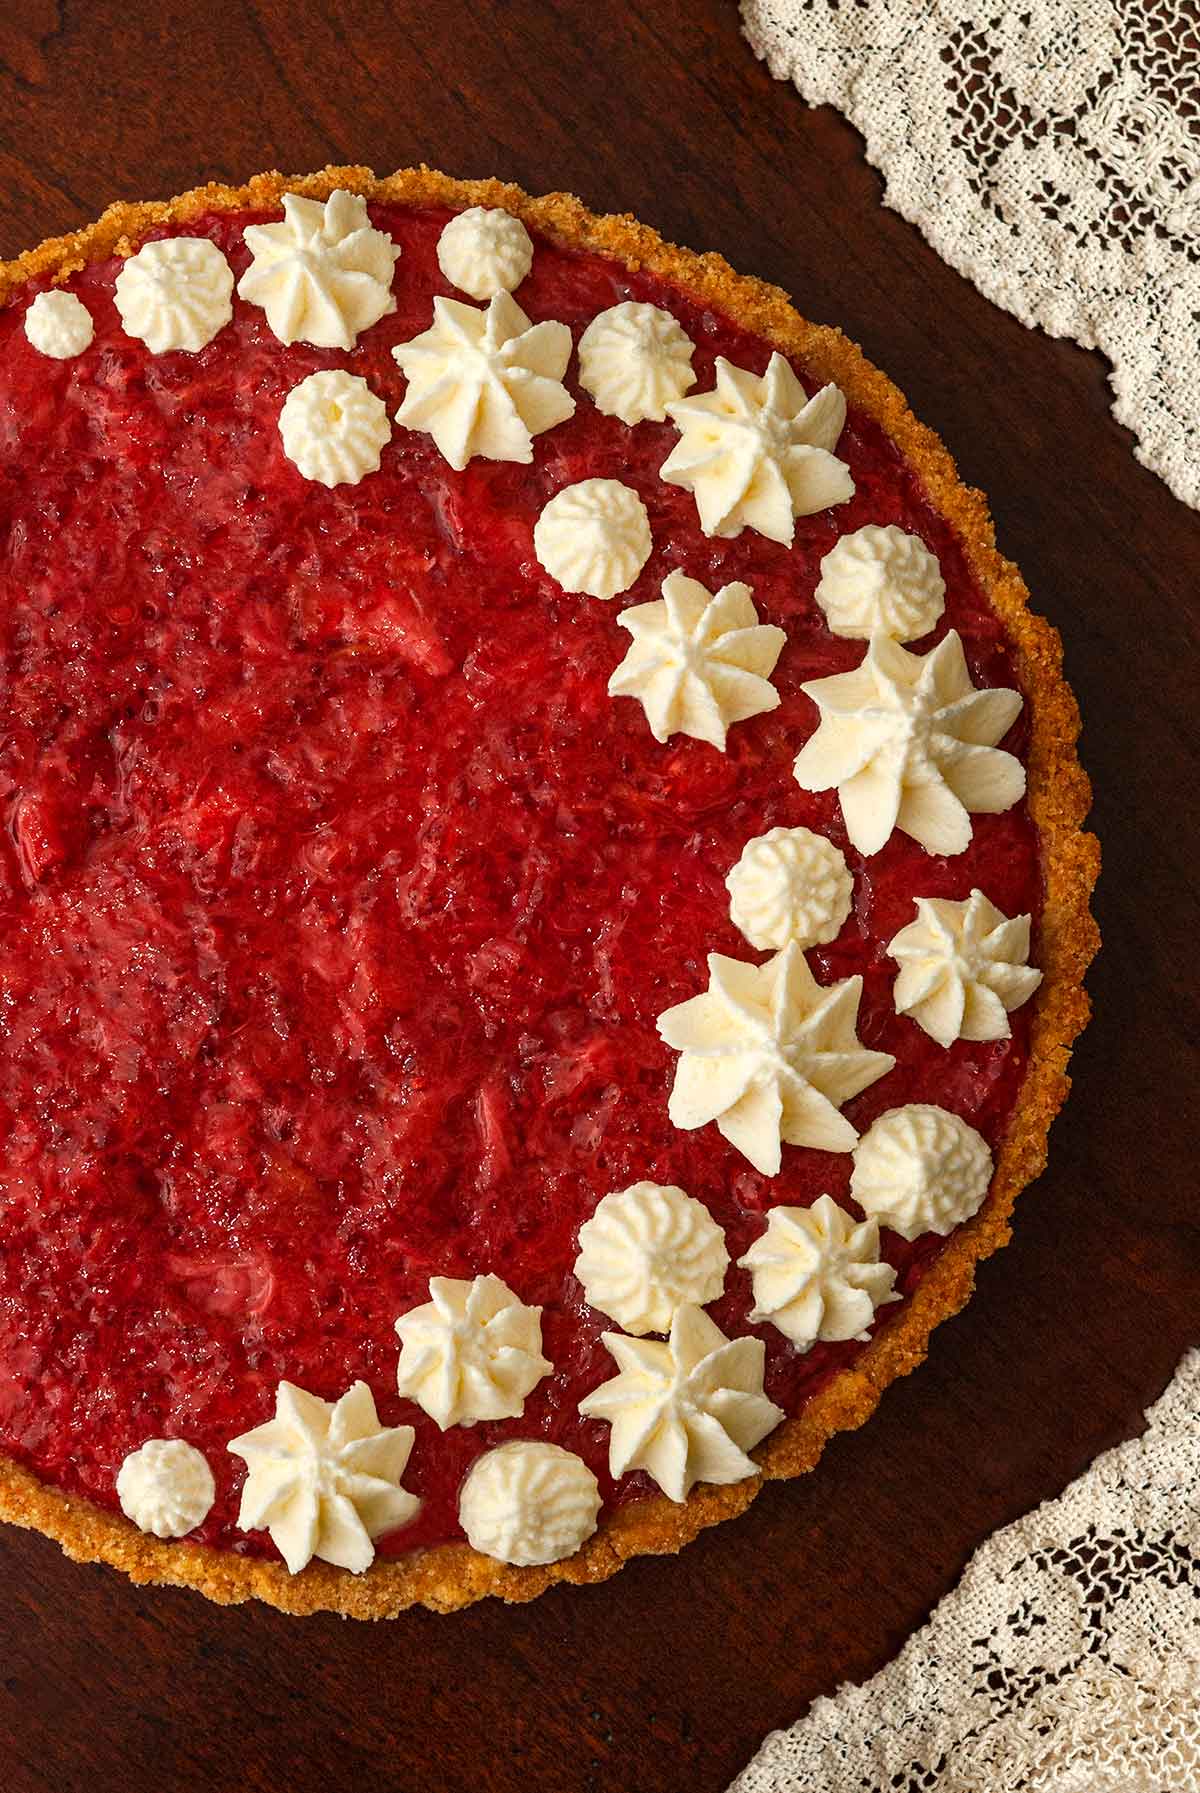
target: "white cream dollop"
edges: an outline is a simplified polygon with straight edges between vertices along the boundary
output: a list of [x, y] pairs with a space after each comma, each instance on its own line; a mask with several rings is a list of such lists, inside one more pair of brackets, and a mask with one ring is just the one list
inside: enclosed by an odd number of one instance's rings
[[682, 1501], [696, 1482], [730, 1484], [757, 1474], [757, 1467], [747, 1453], [781, 1422], [785, 1414], [763, 1394], [764, 1342], [748, 1336], [729, 1340], [699, 1306], [684, 1304], [675, 1313], [668, 1342], [604, 1333], [603, 1338], [619, 1372], [580, 1402], [580, 1415], [610, 1422], [609, 1467], [614, 1478], [632, 1469], [644, 1469], [671, 1500]]
[[842, 637], [868, 639], [876, 633], [904, 642], [926, 636], [943, 614], [945, 586], [937, 558], [920, 538], [894, 526], [868, 525], [840, 538], [821, 562], [821, 576], [814, 595], [834, 634]]
[[443, 275], [453, 285], [478, 300], [490, 299], [502, 291], [513, 291], [528, 275], [533, 259], [533, 245], [523, 221], [500, 208], [471, 207], [451, 219], [442, 232], [437, 245], [437, 259]]
[[855, 1150], [850, 1192], [867, 1215], [911, 1241], [928, 1232], [944, 1237], [979, 1210], [988, 1191], [992, 1172], [992, 1154], [984, 1138], [958, 1115], [931, 1104], [911, 1104], [882, 1113], [862, 1137]]
[[674, 1126], [688, 1131], [715, 1120], [720, 1133], [764, 1175], [779, 1175], [782, 1142], [827, 1151], [851, 1151], [858, 1136], [839, 1108], [894, 1067], [892, 1055], [864, 1049], [856, 1034], [861, 975], [825, 987], [817, 984], [800, 948], [791, 942], [761, 966], [715, 954], [708, 955], [709, 989], [660, 1015], [657, 1031], [680, 1054], [668, 1110]]
[[199, 1450], [182, 1440], [151, 1439], [125, 1457], [116, 1480], [116, 1491], [123, 1512], [140, 1530], [165, 1540], [185, 1536], [207, 1518], [215, 1499], [215, 1483], [207, 1461]]
[[458, 1518], [473, 1549], [502, 1562], [519, 1566], [544, 1565], [571, 1556], [595, 1532], [601, 1500], [596, 1477], [578, 1455], [548, 1442], [518, 1439], [487, 1452], [475, 1461], [461, 1487]]
[[1028, 966], [1031, 918], [1028, 914], [1008, 919], [976, 888], [966, 901], [916, 897], [917, 918], [895, 934], [886, 949], [901, 967], [893, 990], [896, 1013], [911, 1015], [929, 1036], [946, 1048], [959, 1038], [980, 1042], [1010, 1037], [1008, 1014], [1030, 998], [1041, 982], [1041, 972]]
[[729, 1260], [723, 1232], [704, 1205], [677, 1186], [642, 1181], [603, 1197], [589, 1220], [579, 1229], [579, 1252], [573, 1267], [589, 1305], [616, 1321], [626, 1332], [639, 1335], [668, 1332], [677, 1307], [686, 1302], [702, 1306], [720, 1296]]
[[790, 546], [796, 519], [848, 500], [856, 489], [847, 466], [832, 454], [845, 423], [846, 401], [837, 386], [827, 385], [809, 399], [785, 358], [775, 352], [761, 378], [717, 357], [714, 390], [668, 403], [665, 410], [681, 432], [681, 439], [660, 470], [662, 479], [693, 491], [703, 532], [709, 536], [735, 536], [748, 526], [770, 539]]
[[238, 284], [238, 296], [262, 308], [272, 333], [285, 345], [300, 341], [321, 347], [351, 349], [360, 333], [396, 309], [391, 287], [394, 264], [401, 251], [388, 234], [371, 226], [364, 197], [338, 188], [323, 202], [288, 193], [282, 199], [284, 218], [277, 222], [246, 227], [244, 239], [254, 258]]
[[461, 471], [473, 456], [528, 464], [533, 459], [532, 437], [571, 417], [576, 405], [562, 383], [573, 344], [568, 326], [551, 320], [534, 325], [508, 293], [500, 292], [485, 309], [440, 296], [433, 299], [434, 322], [428, 330], [393, 349], [392, 354], [408, 380], [408, 389], [395, 420], [410, 429], [428, 432], [450, 466]]
[[897, 1272], [879, 1259], [879, 1225], [872, 1219], [857, 1224], [829, 1195], [822, 1195], [809, 1207], [778, 1207], [768, 1211], [766, 1228], [738, 1263], [751, 1271], [754, 1300], [751, 1322], [770, 1321], [802, 1352], [818, 1341], [865, 1340], [877, 1306], [901, 1298], [893, 1291]]
[[285, 453], [304, 477], [329, 487], [358, 483], [367, 474], [379, 469], [382, 449], [391, 433], [385, 405], [369, 388], [364, 378], [340, 370], [331, 370], [310, 374], [289, 392], [279, 416], [279, 429]]
[[430, 1301], [401, 1316], [394, 1327], [401, 1341], [397, 1381], [399, 1393], [417, 1402], [442, 1428], [522, 1415], [526, 1395], [554, 1367], [542, 1354], [541, 1307], [525, 1306], [501, 1278], [488, 1274], [469, 1280], [432, 1277], [429, 1282]]
[[1006, 688], [974, 688], [958, 633], [952, 630], [924, 657], [885, 637], [874, 635], [858, 668], [801, 686], [821, 711], [819, 726], [799, 753], [793, 771], [803, 790], [820, 791], [837, 787], [850, 842], [863, 854], [878, 853], [898, 826], [931, 854], [955, 855], [965, 850], [972, 838], [971, 812], [996, 813], [1010, 808], [1025, 792], [1025, 772], [1018, 758], [996, 747], [1023, 707], [1020, 693]]
[[779, 949], [791, 942], [802, 948], [832, 942], [844, 926], [852, 905], [853, 882], [843, 854], [831, 841], [802, 827], [779, 827], [749, 841], [726, 879], [731, 919], [752, 946], [760, 950]]
[[579, 343], [580, 384], [603, 414], [615, 416], [630, 427], [642, 421], [664, 421], [668, 404], [680, 398], [695, 382], [692, 366], [693, 343], [670, 312], [648, 303], [625, 301], [598, 314], [583, 333]]
[[777, 707], [781, 699], [769, 679], [787, 638], [777, 626], [760, 624], [748, 584], [728, 583], [713, 595], [699, 582], [673, 570], [662, 583], [663, 599], [628, 608], [616, 620], [633, 637], [629, 651], [608, 682], [609, 695], [635, 697], [642, 703], [653, 737], [662, 743], [677, 732], [702, 740], [724, 752], [727, 730], [733, 724]]
[[47, 357], [63, 360], [75, 357], [89, 346], [94, 336], [94, 322], [86, 306], [73, 294], [58, 289], [37, 294], [23, 318], [25, 335], [33, 347]]
[[127, 334], [143, 342], [154, 354], [180, 350], [196, 352], [205, 347], [232, 318], [233, 273], [222, 251], [209, 239], [182, 236], [151, 241], [125, 260], [115, 280], [114, 301]]
[[248, 1466], [237, 1523], [243, 1530], [267, 1530], [292, 1574], [298, 1573], [314, 1556], [359, 1574], [373, 1561], [375, 1538], [408, 1523], [417, 1513], [421, 1500], [399, 1486], [415, 1437], [413, 1427], [382, 1428], [369, 1387], [359, 1380], [333, 1404], [283, 1380], [278, 1385], [274, 1418], [231, 1441], [227, 1448]]
[[652, 549], [648, 515], [638, 492], [619, 481], [594, 477], [562, 488], [542, 509], [534, 529], [534, 549], [541, 566], [565, 590], [608, 600], [629, 588], [637, 578]]

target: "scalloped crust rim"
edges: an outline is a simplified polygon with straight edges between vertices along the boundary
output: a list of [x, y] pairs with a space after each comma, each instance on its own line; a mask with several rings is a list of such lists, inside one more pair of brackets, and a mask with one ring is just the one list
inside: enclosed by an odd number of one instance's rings
[[388, 1618], [417, 1603], [447, 1613], [490, 1595], [512, 1602], [530, 1601], [556, 1582], [602, 1582], [634, 1555], [675, 1553], [705, 1528], [744, 1512], [766, 1479], [791, 1478], [812, 1469], [830, 1436], [866, 1422], [888, 1384], [923, 1361], [934, 1326], [963, 1308], [973, 1289], [975, 1265], [1007, 1242], [1015, 1196], [1044, 1168], [1049, 1125], [1067, 1095], [1069, 1051], [1091, 1012], [1082, 981], [1100, 940], [1088, 903], [1099, 869], [1099, 843], [1082, 829], [1092, 796], [1076, 754], [1079, 711], [1062, 673], [1061, 638], [1028, 604], [1029, 595], [1017, 568], [998, 553], [985, 498], [959, 480], [953, 460], [937, 436], [914, 417], [901, 393], [840, 331], [801, 319], [781, 288], [736, 273], [720, 255], [677, 248], [629, 215], [595, 216], [569, 193], [534, 197], [498, 180], [458, 181], [421, 165], [378, 180], [367, 167], [331, 167], [306, 177], [264, 173], [239, 188], [211, 183], [167, 202], [114, 203], [95, 224], [0, 264], [0, 304], [31, 278], [62, 282], [91, 261], [129, 253], [154, 230], [214, 211], [275, 208], [286, 190], [321, 199], [340, 186], [385, 203], [504, 207], [549, 239], [655, 273], [766, 339], [877, 420], [921, 479], [930, 500], [961, 537], [968, 561], [1017, 649], [1023, 688], [1032, 713], [1027, 799], [1040, 839], [1046, 892], [1041, 935], [1043, 981], [1038, 994], [1029, 1066], [983, 1209], [955, 1234], [905, 1311], [756, 1453], [761, 1476], [730, 1487], [700, 1486], [680, 1505], [656, 1496], [616, 1511], [572, 1558], [544, 1567], [512, 1568], [456, 1543], [376, 1562], [359, 1578], [316, 1561], [294, 1577], [279, 1563], [144, 1535], [122, 1517], [48, 1486], [11, 1460], [0, 1458], [0, 1518], [47, 1534], [73, 1559], [109, 1563], [137, 1581], [194, 1587], [216, 1603], [233, 1604], [255, 1597], [293, 1615], [329, 1610], [354, 1618]]

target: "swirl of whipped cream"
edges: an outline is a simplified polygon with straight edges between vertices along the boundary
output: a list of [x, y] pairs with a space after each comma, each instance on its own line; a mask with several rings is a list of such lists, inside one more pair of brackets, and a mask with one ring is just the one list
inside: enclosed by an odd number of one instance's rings
[[24, 332], [31, 345], [45, 356], [55, 359], [70, 359], [83, 352], [94, 339], [94, 325], [90, 312], [75, 295], [61, 290], [52, 290], [37, 294], [24, 317]]
[[298, 1573], [314, 1556], [359, 1574], [373, 1561], [375, 1538], [408, 1523], [417, 1513], [421, 1500], [398, 1485], [409, 1458], [415, 1434], [412, 1427], [383, 1428], [379, 1423], [373, 1396], [365, 1383], [358, 1381], [333, 1404], [285, 1381], [278, 1383], [274, 1418], [229, 1442], [227, 1449], [248, 1465], [237, 1524], [244, 1530], [267, 1530], [292, 1574]]
[[665, 409], [682, 436], [660, 471], [662, 479], [693, 491], [703, 532], [709, 536], [736, 536], [747, 526], [784, 545], [793, 543], [795, 519], [849, 500], [855, 489], [848, 467], [832, 453], [846, 420], [846, 402], [838, 387], [829, 384], [809, 399], [786, 360], [776, 351], [761, 378], [717, 357], [714, 390], [668, 403]]
[[844, 926], [852, 905], [853, 882], [842, 853], [831, 841], [804, 828], [777, 827], [749, 841], [725, 881], [731, 898], [730, 917], [752, 946], [760, 950], [779, 949], [791, 942], [802, 948], [832, 942]]
[[780, 698], [769, 678], [787, 638], [782, 629], [759, 623], [749, 586], [736, 582], [723, 586], [714, 596], [702, 584], [675, 570], [662, 582], [663, 599], [625, 609], [616, 620], [633, 638], [630, 648], [608, 683], [609, 695], [636, 697], [642, 704], [654, 738], [663, 743], [675, 732], [705, 741], [724, 752], [728, 727], [778, 706]]
[[862, 982], [860, 975], [826, 987], [817, 984], [800, 948], [791, 942], [761, 967], [712, 953], [708, 956], [709, 990], [662, 1013], [657, 1028], [666, 1043], [681, 1052], [668, 1109], [673, 1125], [688, 1131], [715, 1120], [720, 1133], [764, 1175], [779, 1175], [782, 1142], [827, 1151], [851, 1151], [858, 1136], [839, 1108], [894, 1067], [892, 1055], [864, 1049], [855, 1032]]
[[453, 285], [478, 300], [490, 299], [502, 291], [513, 291], [528, 275], [533, 259], [533, 244], [523, 222], [501, 208], [471, 207], [457, 214], [443, 229], [437, 247], [437, 259], [443, 275]]
[[541, 1308], [524, 1305], [499, 1276], [483, 1275], [468, 1281], [434, 1276], [429, 1281], [430, 1301], [399, 1317], [394, 1327], [402, 1343], [396, 1383], [400, 1394], [416, 1401], [442, 1428], [522, 1415], [526, 1395], [554, 1366], [542, 1355]]
[[966, 902], [916, 897], [917, 918], [892, 937], [887, 950], [901, 965], [893, 994], [897, 1013], [911, 1015], [929, 1036], [946, 1048], [959, 1038], [980, 1042], [1010, 1037], [1008, 1013], [1026, 1002], [1041, 982], [1041, 972], [1028, 966], [1031, 917], [1027, 914], [1008, 919], [976, 888]]
[[609, 1468], [614, 1478], [636, 1468], [644, 1469], [672, 1501], [682, 1501], [696, 1482], [731, 1484], [758, 1473], [749, 1453], [785, 1416], [763, 1393], [765, 1350], [762, 1340], [748, 1337], [729, 1340], [699, 1306], [684, 1304], [676, 1310], [668, 1342], [604, 1333], [603, 1340], [618, 1367], [618, 1374], [589, 1394], [579, 1405], [581, 1415], [610, 1422]]
[[205, 347], [232, 318], [233, 273], [224, 255], [210, 239], [181, 236], [150, 241], [124, 262], [115, 280], [114, 301], [126, 333], [144, 343], [154, 354], [180, 350], [196, 352]]
[[821, 561], [821, 577], [814, 594], [834, 634], [844, 637], [868, 639], [878, 633], [903, 642], [928, 634], [943, 614], [945, 586], [937, 559], [920, 538], [894, 526], [868, 525], [842, 537]]
[[653, 549], [648, 517], [643, 501], [633, 489], [616, 480], [592, 478], [564, 487], [543, 507], [534, 529], [534, 550], [544, 570], [566, 591], [582, 593], [609, 600], [633, 584]]
[[279, 429], [285, 453], [304, 477], [324, 485], [354, 484], [380, 467], [381, 451], [391, 435], [385, 404], [371, 392], [364, 379], [339, 369], [310, 374], [289, 392], [279, 415]]
[[865, 1213], [910, 1241], [930, 1232], [945, 1237], [977, 1211], [986, 1197], [992, 1175], [992, 1154], [984, 1138], [958, 1115], [931, 1104], [911, 1104], [882, 1113], [857, 1143], [851, 1180], [851, 1193]]
[[282, 197], [283, 221], [246, 227], [244, 235], [253, 260], [237, 285], [238, 296], [263, 309], [271, 331], [284, 345], [302, 341], [321, 347], [352, 349], [360, 333], [396, 309], [391, 287], [394, 264], [401, 252], [388, 234], [371, 226], [363, 197], [338, 188], [323, 202], [288, 193]]
[[429, 433], [449, 466], [461, 471], [473, 456], [528, 464], [533, 458], [532, 437], [573, 416], [576, 403], [562, 384], [573, 342], [567, 325], [550, 320], [534, 325], [508, 293], [500, 291], [484, 309], [440, 296], [433, 300], [434, 321], [429, 329], [391, 351], [408, 380], [408, 389], [395, 419], [405, 427]]
[[151, 1439], [125, 1457], [116, 1479], [116, 1491], [123, 1512], [140, 1530], [165, 1540], [183, 1537], [206, 1519], [215, 1499], [215, 1483], [207, 1461], [199, 1450], [182, 1440]]
[[626, 1332], [639, 1335], [668, 1332], [676, 1309], [685, 1302], [702, 1306], [720, 1296], [729, 1259], [722, 1231], [703, 1204], [677, 1187], [642, 1181], [603, 1197], [590, 1219], [579, 1230], [579, 1252], [573, 1268], [590, 1306], [614, 1319]]
[[955, 855], [965, 850], [972, 840], [971, 812], [996, 813], [1010, 808], [1025, 792], [1025, 771], [1017, 757], [996, 747], [1019, 713], [1023, 701], [1017, 690], [973, 687], [958, 633], [952, 630], [924, 657], [879, 634], [872, 637], [862, 663], [854, 670], [806, 683], [801, 688], [820, 709], [820, 723], [795, 760], [794, 774], [802, 789], [815, 792], [837, 787], [849, 839], [861, 854], [878, 853], [898, 826], [931, 854]]
[[665, 421], [667, 405], [683, 396], [696, 380], [692, 370], [693, 343], [672, 314], [651, 304], [626, 301], [597, 314], [579, 341], [580, 384], [603, 414], [615, 416], [630, 427], [644, 421]]
[[877, 1306], [901, 1298], [894, 1291], [896, 1270], [879, 1260], [879, 1225], [874, 1219], [857, 1224], [829, 1195], [822, 1195], [809, 1207], [778, 1207], [768, 1211], [766, 1228], [738, 1263], [751, 1271], [755, 1306], [749, 1317], [751, 1322], [770, 1321], [802, 1352], [818, 1341], [865, 1340]]
[[519, 1566], [543, 1565], [571, 1556], [595, 1531], [601, 1502], [596, 1478], [579, 1456], [547, 1441], [516, 1440], [487, 1452], [475, 1461], [461, 1488], [458, 1516], [472, 1548], [502, 1562]]

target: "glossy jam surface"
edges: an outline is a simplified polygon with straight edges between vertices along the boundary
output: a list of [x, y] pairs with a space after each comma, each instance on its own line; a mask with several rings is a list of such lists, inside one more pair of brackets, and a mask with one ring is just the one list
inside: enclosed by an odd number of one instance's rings
[[[579, 390], [575, 418], [536, 439], [533, 464], [445, 465], [428, 437], [396, 428], [377, 475], [328, 492], [284, 459], [275, 422], [288, 388], [316, 368], [360, 371], [395, 412], [404, 384], [388, 350], [429, 325], [442, 213], [376, 207], [373, 218], [400, 243], [395, 310], [348, 354], [281, 345], [247, 304], [203, 352], [154, 356], [121, 332], [111, 297], [117, 262], [93, 265], [70, 283], [96, 317], [96, 341], [73, 362], [38, 356], [20, 329], [30, 290], [0, 315], [0, 638], [3, 644], [0, 899], [0, 1448], [52, 1483], [111, 1507], [121, 1459], [150, 1436], [183, 1436], [207, 1453], [219, 1494], [201, 1539], [273, 1555], [270, 1539], [235, 1528], [243, 1467], [225, 1444], [269, 1416], [281, 1377], [331, 1398], [364, 1377], [386, 1422], [417, 1427], [406, 1484], [425, 1501], [416, 1523], [380, 1542], [385, 1554], [457, 1536], [456, 1490], [475, 1455], [508, 1436], [544, 1435], [583, 1454], [611, 1505], [648, 1492], [644, 1476], [606, 1476], [607, 1426], [578, 1418], [577, 1402], [613, 1369], [572, 1271], [578, 1229], [601, 1195], [641, 1178], [680, 1184], [711, 1207], [737, 1259], [773, 1204], [847, 1195], [851, 1158], [786, 1147], [780, 1177], [763, 1178], [711, 1128], [682, 1134], [666, 1118], [674, 1057], [656, 1036], [657, 1015], [705, 986], [707, 952], [757, 958], [730, 924], [724, 878], [748, 838], [778, 824], [807, 824], [836, 840], [855, 874], [854, 911], [837, 942], [810, 955], [820, 981], [862, 974], [861, 1039], [899, 1064], [845, 1110], [860, 1130], [881, 1110], [916, 1099], [952, 1108], [998, 1143], [1027, 1063], [1028, 1014], [1015, 1013], [1011, 1041], [941, 1049], [893, 1009], [888, 939], [913, 915], [913, 895], [985, 893], [1009, 915], [1040, 907], [1038, 849], [1026, 808], [976, 819], [969, 851], [933, 859], [900, 833], [866, 864], [848, 847], [836, 797], [801, 793], [789, 765], [816, 721], [801, 682], [857, 664], [862, 646], [831, 637], [812, 598], [820, 559], [844, 531], [892, 521], [923, 536], [942, 560], [948, 607], [977, 684], [1015, 684], [1012, 656], [954, 538], [880, 429], [853, 412], [839, 448], [858, 485], [850, 504], [800, 521], [790, 551], [754, 534], [706, 540], [691, 495], [657, 477], [677, 432], [603, 417]], [[727, 755], [683, 736], [659, 746], [638, 703], [605, 694], [628, 640], [616, 618], [677, 567], [710, 585], [748, 580], [760, 615], [789, 635], [775, 676], [782, 707], [731, 729]], [[544, 1349], [556, 1366], [515, 1421], [440, 1431], [396, 1391], [396, 1316], [426, 1298], [429, 1276], [489, 1272], [544, 1309]], [[635, 588], [614, 603], [563, 594], [536, 564], [531, 537], [538, 510], [564, 483], [617, 476], [643, 495], [656, 546]], [[629, 296], [668, 305], [696, 343], [697, 391], [710, 388], [715, 354], [761, 372], [769, 348], [658, 280], [541, 242], [519, 303], [580, 333], [598, 311]], [[767, 1392], [790, 1412], [863, 1348], [854, 1342], [797, 1353], [767, 1325]], [[884, 1234], [886, 1253], [910, 1293], [941, 1245]], [[712, 1314], [727, 1332], [748, 1331], [749, 1278], [735, 1267]], [[241, 274], [245, 216], [200, 221]], [[1024, 718], [1004, 745], [1024, 750]]]

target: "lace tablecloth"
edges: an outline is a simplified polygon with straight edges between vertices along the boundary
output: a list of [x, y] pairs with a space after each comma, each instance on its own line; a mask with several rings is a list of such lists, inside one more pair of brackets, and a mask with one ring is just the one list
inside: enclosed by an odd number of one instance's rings
[[1200, 0], [995, 0], [988, 6], [966, 0], [742, 0], [745, 35], [776, 77], [793, 80], [807, 102], [836, 106], [864, 135], [868, 158], [886, 177], [885, 201], [921, 230], [940, 256], [1021, 321], [1102, 351], [1112, 364], [1115, 416], [1137, 436], [1137, 455], [1189, 505], [1200, 501]]
[[1192, 1351], [1148, 1416], [1145, 1435], [1105, 1454], [1061, 1496], [993, 1536], [976, 1553], [959, 1584], [895, 1660], [870, 1682], [819, 1701], [793, 1730], [773, 1733], [729, 1793], [1200, 1793], [1200, 1351]]

